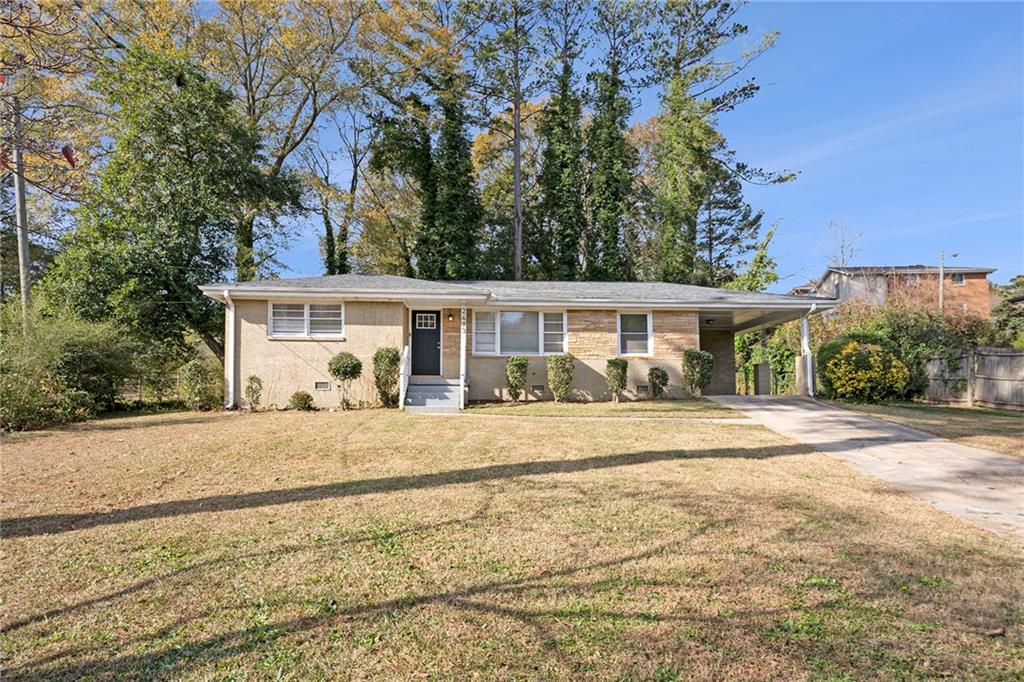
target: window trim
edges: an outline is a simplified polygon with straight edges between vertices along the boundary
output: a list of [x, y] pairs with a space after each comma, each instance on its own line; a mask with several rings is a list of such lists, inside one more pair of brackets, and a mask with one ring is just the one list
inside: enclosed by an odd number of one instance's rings
[[[616, 350], [617, 356], [624, 357], [652, 357], [654, 354], [654, 347], [653, 316], [651, 311], [622, 311], [616, 311]], [[646, 315], [647, 321], [647, 348], [646, 352], [636, 353], [626, 353], [622, 352], [622, 330], [621, 319], [622, 315], [642, 315]]]
[[[536, 310], [488, 308], [486, 309], [473, 309], [472, 322], [472, 354], [489, 357], [510, 357], [518, 355], [537, 357], [560, 355], [568, 353], [568, 335], [567, 310]], [[538, 352], [501, 353], [501, 328], [500, 317], [502, 313], [515, 313], [534, 314], [538, 315]], [[562, 318], [562, 350], [555, 352], [544, 351], [544, 315], [554, 315], [559, 313]], [[494, 344], [495, 351], [480, 351], [477, 347], [477, 322], [481, 313], [495, 315]]]
[[[268, 339], [281, 340], [345, 340], [346, 314], [346, 307], [344, 301], [318, 301], [313, 303], [290, 300], [267, 300], [267, 314], [266, 333]], [[281, 334], [273, 332], [274, 323], [273, 308], [274, 304], [295, 305], [303, 305], [304, 334]], [[341, 331], [337, 333], [314, 333], [310, 331], [310, 305], [326, 305], [339, 306], [341, 314]]]

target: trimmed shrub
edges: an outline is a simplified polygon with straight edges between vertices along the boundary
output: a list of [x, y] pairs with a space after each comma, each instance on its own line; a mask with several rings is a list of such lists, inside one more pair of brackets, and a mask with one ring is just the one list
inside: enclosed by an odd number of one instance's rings
[[682, 374], [683, 386], [691, 396], [695, 396], [711, 382], [714, 358], [710, 352], [696, 349], [686, 349], [683, 354], [682, 365]]
[[665, 369], [658, 367], [651, 367], [648, 372], [648, 380], [651, 396], [655, 399], [660, 399], [664, 393], [668, 385], [669, 379], [669, 375]]
[[179, 371], [179, 387], [183, 401], [191, 410], [211, 410], [216, 406], [217, 398], [214, 382], [214, 375], [206, 358], [197, 357], [185, 364]]
[[568, 396], [572, 389], [574, 369], [574, 357], [570, 354], [548, 356], [546, 363], [547, 375], [547, 382], [556, 402], [560, 402]]
[[627, 380], [628, 360], [621, 358], [613, 358], [607, 360], [606, 365], [605, 375], [608, 387], [611, 392], [613, 402], [619, 403], [620, 393], [625, 390]]
[[288, 403], [288, 408], [303, 411], [311, 411], [316, 409], [312, 395], [306, 391], [300, 390], [293, 393], [290, 397]]
[[346, 410], [349, 404], [348, 393], [351, 382], [360, 377], [362, 370], [362, 362], [350, 352], [341, 351], [329, 360], [328, 368], [330, 375], [341, 384], [341, 407]]
[[398, 403], [399, 394], [398, 390], [399, 368], [401, 360], [401, 354], [398, 348], [392, 347], [381, 347], [373, 354], [373, 372], [375, 385], [381, 401], [385, 407], [395, 407]]
[[510, 356], [506, 363], [506, 379], [509, 392], [512, 397], [513, 402], [518, 402], [525, 386], [528, 367], [528, 358], [525, 356]]
[[262, 380], [257, 375], [250, 375], [247, 380], [244, 390], [245, 399], [250, 409], [255, 411], [259, 408], [263, 387]]
[[822, 391], [826, 397], [837, 397], [829, 375], [826, 369], [830, 361], [834, 358], [851, 342], [861, 344], [879, 346], [894, 354], [898, 355], [894, 344], [878, 334], [865, 332], [851, 332], [833, 338], [822, 343], [817, 350], [816, 363], [818, 375], [818, 382]]
[[890, 351], [877, 344], [871, 344], [850, 340], [836, 353], [829, 358], [822, 373], [827, 379], [831, 396], [843, 399], [862, 402], [874, 402], [903, 395], [910, 377], [910, 373], [905, 364]]

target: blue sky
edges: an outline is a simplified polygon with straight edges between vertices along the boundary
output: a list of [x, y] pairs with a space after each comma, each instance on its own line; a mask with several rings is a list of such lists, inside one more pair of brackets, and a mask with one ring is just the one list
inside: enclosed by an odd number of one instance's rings
[[[774, 288], [780, 292], [821, 273], [830, 249], [824, 238], [828, 220], [842, 221], [851, 233], [861, 233], [856, 262], [863, 264], [935, 264], [940, 249], [961, 254], [949, 263], [999, 268], [992, 281], [1006, 282], [1024, 267], [1024, 3], [840, 3], [754, 2], [741, 12], [741, 19], [751, 27], [751, 38], [773, 28], [781, 32], [778, 44], [751, 67], [763, 90], [751, 101], [720, 118], [721, 127], [740, 159], [754, 166], [799, 171], [798, 180], [783, 186], [747, 187], [748, 200], [779, 225], [774, 251], [783, 280]], [[313, 221], [282, 259], [293, 271], [283, 276], [321, 274]], [[638, 121], [658, 111], [658, 91], [643, 92], [635, 117]]]

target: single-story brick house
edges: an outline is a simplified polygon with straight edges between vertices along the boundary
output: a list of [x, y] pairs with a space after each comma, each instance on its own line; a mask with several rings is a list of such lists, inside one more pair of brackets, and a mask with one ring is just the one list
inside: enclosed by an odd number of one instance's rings
[[657, 282], [431, 281], [384, 275], [354, 274], [216, 284], [203, 287], [204, 294], [225, 304], [225, 405], [239, 407], [245, 380], [254, 374], [263, 381], [263, 404], [283, 406], [294, 391], [307, 390], [321, 407], [337, 406], [340, 397], [327, 369], [330, 358], [345, 349], [364, 362], [363, 377], [352, 386], [350, 400], [377, 401], [372, 378], [372, 354], [380, 347], [391, 346], [402, 350], [401, 388], [406, 406], [458, 409], [468, 402], [506, 399], [505, 362], [510, 355], [529, 356], [528, 400], [551, 399], [546, 383], [545, 356], [570, 352], [575, 357], [574, 400], [605, 400], [610, 397], [603, 374], [608, 357], [629, 358], [626, 398], [644, 397], [649, 367], [662, 366], [670, 375], [669, 397], [682, 397], [680, 361], [685, 348], [709, 350], [715, 357], [714, 377], [705, 394], [734, 393], [734, 334], [799, 318], [833, 307], [837, 301], [818, 297], [755, 293]]

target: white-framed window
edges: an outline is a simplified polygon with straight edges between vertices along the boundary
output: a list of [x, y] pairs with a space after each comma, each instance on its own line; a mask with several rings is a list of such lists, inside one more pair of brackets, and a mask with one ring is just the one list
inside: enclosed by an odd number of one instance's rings
[[415, 318], [415, 328], [418, 329], [428, 329], [426, 330], [436, 329], [437, 325], [437, 314], [433, 313], [416, 313]]
[[268, 317], [268, 337], [323, 337], [338, 338], [344, 335], [344, 304], [276, 303], [270, 303]]
[[966, 282], [966, 277], [964, 273], [953, 273], [951, 276], [951, 281], [953, 285], [960, 286], [965, 286]]
[[485, 355], [545, 355], [567, 353], [567, 320], [564, 312], [510, 311], [473, 311], [473, 353]]
[[652, 325], [651, 314], [646, 312], [638, 313], [618, 313], [618, 343], [620, 355], [653, 355], [652, 342]]

